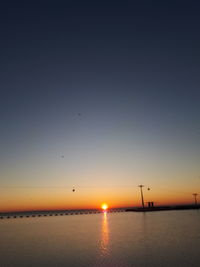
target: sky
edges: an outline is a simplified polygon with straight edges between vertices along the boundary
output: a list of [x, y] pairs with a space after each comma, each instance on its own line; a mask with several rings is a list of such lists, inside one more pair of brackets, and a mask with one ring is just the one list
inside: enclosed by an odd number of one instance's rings
[[138, 185], [144, 184], [144, 201], [153, 201], [159, 205], [193, 203], [192, 193], [200, 193], [200, 74], [200, 37], [199, 33], [200, 21], [200, 3], [196, 1], [144, 1], [39, 1], [11, 1], [1, 4], [0, 13], [0, 76], [0, 211], [13, 210], [99, 208], [104, 201], [110, 207], [124, 207], [141, 205], [140, 193]]

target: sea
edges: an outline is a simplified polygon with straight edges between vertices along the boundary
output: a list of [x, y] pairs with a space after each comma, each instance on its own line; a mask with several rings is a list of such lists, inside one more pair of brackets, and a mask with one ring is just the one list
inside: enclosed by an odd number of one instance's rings
[[104, 212], [96, 214], [83, 214], [67, 216], [47, 216], [23, 218], [13, 218], [0, 220], [0, 267], [7, 267], [56, 266], [83, 267], [98, 266], [115, 267], [119, 266], [130, 267], [191, 267], [200, 267], [200, 210], [181, 210], [178, 211], [134, 212], [124, 212], [114, 213]]

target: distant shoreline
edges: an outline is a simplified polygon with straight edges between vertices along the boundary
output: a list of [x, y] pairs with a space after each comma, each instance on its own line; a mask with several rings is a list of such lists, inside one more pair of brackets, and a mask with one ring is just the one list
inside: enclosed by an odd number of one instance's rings
[[[104, 213], [104, 211], [100, 209], [82, 209], [80, 210], [48, 210], [28, 211], [7, 212], [0, 212], [0, 219], [25, 218], [34, 217], [60, 216], [73, 215], [95, 214]], [[196, 210], [200, 209], [200, 205], [196, 205], [183, 205], [163, 206], [145, 207], [121, 208], [117, 208], [109, 209], [105, 212], [111, 213], [126, 212], [151, 212], [160, 211], [181, 210], [192, 210], [196, 209]]]

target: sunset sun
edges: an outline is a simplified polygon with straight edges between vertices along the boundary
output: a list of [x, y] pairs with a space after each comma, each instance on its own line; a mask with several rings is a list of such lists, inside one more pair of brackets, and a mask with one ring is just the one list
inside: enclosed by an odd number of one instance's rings
[[105, 203], [104, 202], [101, 206], [101, 207], [105, 212], [108, 208], [108, 205]]

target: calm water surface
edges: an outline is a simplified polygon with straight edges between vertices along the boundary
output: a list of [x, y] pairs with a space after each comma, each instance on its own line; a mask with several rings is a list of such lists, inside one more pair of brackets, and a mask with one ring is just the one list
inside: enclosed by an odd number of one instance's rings
[[200, 211], [195, 210], [191, 211], [172, 211], [145, 213], [110, 213], [87, 215], [83, 215], [14, 219], [4, 220], [0, 221], [0, 267], [9, 266], [13, 267], [18, 266], [73, 266], [84, 267], [95, 266], [135, 266], [166, 267], [164, 266], [185, 267], [200, 267]]

